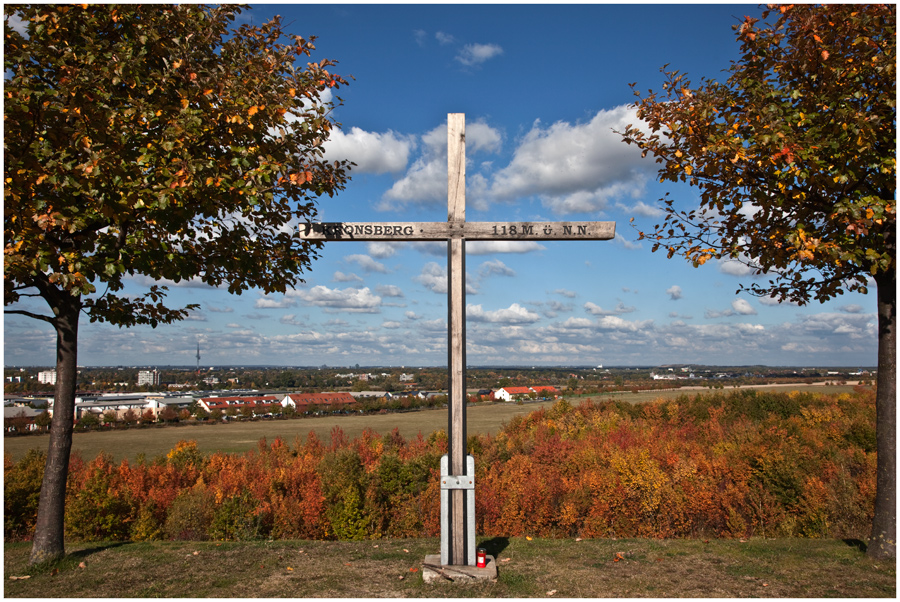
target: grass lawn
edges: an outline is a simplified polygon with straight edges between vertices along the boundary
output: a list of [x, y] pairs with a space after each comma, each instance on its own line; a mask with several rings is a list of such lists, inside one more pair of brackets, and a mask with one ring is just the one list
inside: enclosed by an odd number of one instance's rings
[[658, 598], [669, 597], [803, 597], [894, 598], [896, 594], [896, 563], [872, 561], [851, 541], [798, 539], [702, 540], [565, 540], [501, 538], [478, 542], [498, 559], [499, 574], [496, 581], [465, 584], [442, 582], [425, 585], [420, 574], [425, 555], [439, 552], [438, 538], [352, 542], [293, 541], [245, 542], [170, 542], [70, 544], [65, 560], [36, 570], [26, 567], [31, 544], [6, 544], [4, 558], [5, 598], [160, 597], [332, 597], [336, 598], [421, 597], [439, 598], [548, 597]]

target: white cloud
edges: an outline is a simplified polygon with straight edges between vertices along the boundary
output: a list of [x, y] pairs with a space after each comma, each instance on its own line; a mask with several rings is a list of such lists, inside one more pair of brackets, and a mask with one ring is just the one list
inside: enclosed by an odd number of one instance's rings
[[[424, 206], [445, 204], [447, 191], [447, 125], [442, 123], [422, 136], [422, 155], [414, 161], [404, 176], [393, 184], [391, 188], [384, 194], [377, 208], [381, 210], [398, 210], [409, 204]], [[466, 148], [467, 164], [472, 155], [483, 152], [496, 152], [502, 144], [502, 136], [499, 131], [482, 122], [476, 121], [466, 125]], [[467, 174], [467, 188], [484, 188], [479, 183], [479, 174]]]
[[300, 326], [306, 325], [301, 321], [297, 320], [295, 314], [284, 314], [279, 320], [280, 323], [289, 325]]
[[324, 286], [318, 285], [307, 291], [303, 290], [297, 291], [288, 291], [288, 295], [298, 298], [308, 305], [326, 308], [326, 311], [337, 310], [358, 313], [376, 313], [381, 303], [381, 296], [373, 295], [368, 286], [360, 289], [350, 288], [341, 290], [328, 288]]
[[631, 251], [635, 249], [639, 249], [643, 247], [640, 242], [633, 242], [627, 239], [616, 231], [616, 236], [613, 240], [613, 242]]
[[261, 297], [255, 301], [254, 307], [260, 309], [275, 309], [291, 307], [296, 305], [296, 302], [292, 299], [285, 297], [280, 300], [276, 300], [268, 297]]
[[[434, 262], [429, 262], [423, 268], [419, 276], [414, 277], [413, 280], [420, 283], [426, 288], [434, 293], [445, 294], [448, 292], [448, 281], [446, 269]], [[467, 277], [466, 286], [466, 294], [477, 294], [478, 290], [473, 285]]]
[[404, 297], [404, 293], [400, 287], [393, 285], [380, 285], [376, 287], [376, 292], [383, 297], [391, 297], [400, 298]]
[[344, 257], [345, 261], [358, 264], [365, 272], [387, 273], [388, 271], [384, 265], [375, 261], [367, 255], [359, 254], [355, 254]]
[[402, 248], [406, 245], [406, 243], [400, 242], [389, 242], [373, 241], [367, 243], [367, 251], [369, 255], [381, 259], [392, 257]]
[[789, 306], [798, 307], [800, 304], [795, 301], [780, 301], [774, 296], [764, 296], [759, 298], [760, 304], [767, 306]]
[[614, 310], [606, 310], [592, 302], [585, 303], [584, 307], [586, 312], [595, 315], [607, 316], [620, 315], [626, 313], [632, 313], [637, 309], [632, 306], [625, 306], [623, 302], [620, 301]]
[[574, 298], [578, 295], [576, 292], [565, 289], [557, 289], [553, 291], [553, 294], [557, 294], [569, 298]]
[[402, 323], [395, 321], [386, 321], [382, 323], [382, 328], [389, 329], [397, 329], [402, 327]]
[[[465, 139], [467, 158], [469, 153], [473, 154], [482, 152], [491, 153], [495, 153], [499, 151], [502, 145], [502, 136], [500, 131], [488, 125], [482, 121], [476, 121], [466, 124]], [[446, 145], [446, 127], [443, 131], [445, 137], [442, 142]]]
[[732, 308], [725, 310], [718, 310], [706, 309], [704, 316], [708, 319], [713, 319], [725, 317], [731, 317], [737, 315], [757, 315], [757, 312], [748, 301], [738, 298], [731, 303]]
[[561, 325], [563, 328], [570, 329], [587, 329], [592, 328], [596, 325], [593, 321], [587, 318], [582, 318], [570, 317]]
[[454, 36], [441, 31], [435, 32], [435, 39], [442, 45], [446, 45], [454, 43], [455, 39]]
[[617, 316], [607, 315], [598, 320], [597, 324], [601, 329], [611, 330], [633, 332], [637, 332], [645, 329], [652, 325], [653, 320], [637, 321], [627, 321]]
[[671, 300], [675, 300], [682, 299], [683, 295], [681, 287], [677, 285], [674, 285], [665, 291], [669, 295]]
[[475, 322], [481, 322], [505, 324], [528, 324], [533, 323], [539, 320], [540, 316], [536, 313], [525, 308], [514, 302], [509, 308], [492, 311], [484, 311], [481, 305], [468, 305], [466, 309], [466, 319]]
[[747, 265], [739, 261], [731, 259], [720, 259], [718, 262], [718, 270], [722, 273], [734, 276], [741, 277], [751, 276], [754, 275], [754, 269]]
[[447, 293], [447, 271], [435, 262], [429, 262], [423, 268], [419, 276], [413, 279], [418, 282], [431, 291], [437, 293]]
[[650, 205], [642, 201], [640, 201], [633, 205], [627, 205], [624, 203], [617, 203], [617, 207], [625, 213], [632, 213], [638, 216], [645, 217], [654, 218], [662, 216], [664, 212], [657, 205]]
[[401, 136], [392, 131], [381, 133], [367, 132], [357, 127], [352, 127], [349, 133], [345, 133], [341, 130], [333, 130], [328, 139], [323, 145], [326, 155], [326, 160], [350, 160], [357, 164], [352, 168], [351, 173], [398, 173], [406, 168], [410, 153], [414, 146], [414, 140], [409, 136]]
[[757, 312], [747, 300], [738, 298], [732, 302], [732, 307], [737, 314], [744, 315], [756, 315]]
[[503, 50], [501, 46], [494, 44], [483, 44], [476, 43], [465, 45], [455, 59], [467, 66], [472, 66], [481, 64], [490, 59], [503, 54]]
[[845, 312], [851, 314], [858, 314], [863, 313], [864, 309], [861, 305], [857, 304], [848, 304], [850, 305], [841, 306], [839, 311]]
[[516, 275], [515, 271], [510, 268], [498, 259], [484, 262], [479, 269], [479, 277], [483, 278], [496, 275], [512, 277]]
[[496, 174], [490, 191], [494, 198], [511, 200], [525, 196], [539, 195], [544, 204], [556, 213], [593, 212], [604, 210], [612, 198], [631, 197], [640, 194], [652, 164], [641, 162], [640, 151], [622, 146], [621, 137], [612, 130], [623, 130], [627, 124], [636, 121], [634, 109], [625, 105], [609, 110], [601, 110], [587, 123], [573, 124], [560, 121], [544, 129], [537, 121], [521, 141], [510, 164]]
[[483, 255], [497, 253], [526, 253], [545, 250], [546, 247], [534, 241], [472, 241], [466, 243], [466, 253], [469, 255]]
[[346, 274], [340, 271], [335, 271], [333, 277], [333, 281], [338, 282], [361, 282], [364, 280], [359, 276], [352, 273]]

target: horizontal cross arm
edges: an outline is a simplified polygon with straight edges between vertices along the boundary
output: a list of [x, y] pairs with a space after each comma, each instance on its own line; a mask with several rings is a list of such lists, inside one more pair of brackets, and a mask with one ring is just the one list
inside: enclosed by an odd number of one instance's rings
[[309, 223], [300, 227], [300, 238], [316, 241], [437, 241], [458, 238], [473, 240], [607, 240], [615, 237], [615, 221], [600, 222], [341, 222]]

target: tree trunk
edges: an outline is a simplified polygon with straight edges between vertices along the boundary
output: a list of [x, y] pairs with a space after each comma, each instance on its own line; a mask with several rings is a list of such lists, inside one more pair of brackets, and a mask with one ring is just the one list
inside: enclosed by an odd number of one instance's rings
[[876, 407], [877, 468], [876, 495], [873, 524], [867, 554], [874, 558], [896, 558], [896, 341], [896, 272], [891, 271], [876, 276], [878, 303], [878, 363]]
[[40, 494], [38, 512], [30, 561], [32, 565], [56, 560], [64, 556], [64, 522], [66, 486], [73, 431], [77, 377], [77, 343], [78, 325], [81, 308], [81, 298], [64, 292], [54, 291], [46, 297], [54, 313], [54, 324], [57, 336], [56, 390], [53, 407], [49, 446]]

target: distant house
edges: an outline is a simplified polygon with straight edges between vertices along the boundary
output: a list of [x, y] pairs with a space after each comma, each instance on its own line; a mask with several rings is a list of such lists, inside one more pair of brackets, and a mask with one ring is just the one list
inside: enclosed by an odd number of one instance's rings
[[291, 406], [295, 408], [299, 411], [304, 411], [311, 406], [316, 406], [322, 409], [340, 409], [346, 407], [355, 403], [356, 401], [350, 393], [344, 392], [336, 393], [299, 393], [289, 394], [283, 397], [280, 402], [283, 407]]
[[530, 387], [515, 387], [511, 386], [509, 387], [505, 387], [498, 389], [493, 392], [493, 398], [496, 400], [509, 402], [517, 399], [527, 397], [531, 391]]
[[350, 395], [355, 399], [361, 399], [366, 398], [373, 399], [381, 399], [386, 397], [387, 393], [385, 391], [381, 391], [367, 390], [369, 391], [350, 392]]
[[258, 406], [269, 406], [274, 404], [281, 403], [279, 397], [274, 395], [268, 395], [266, 396], [247, 396], [225, 397], [217, 397], [201, 398], [197, 400], [199, 405], [208, 412], [215, 410], [219, 410], [224, 412], [233, 407], [237, 412], [246, 407], [255, 408]]
[[499, 401], [511, 401], [528, 397], [532, 392], [541, 397], [557, 396], [560, 392], [555, 386], [545, 385], [540, 385], [532, 387], [503, 387], [492, 392], [492, 399]]
[[559, 390], [555, 386], [547, 385], [540, 385], [532, 387], [531, 386], [531, 390], [538, 394], [539, 396], [544, 397], [558, 396]]
[[4, 430], [7, 432], [19, 432], [36, 430], [37, 428], [34, 422], [35, 417], [44, 412], [43, 411], [28, 407], [17, 407], [4, 407]]

